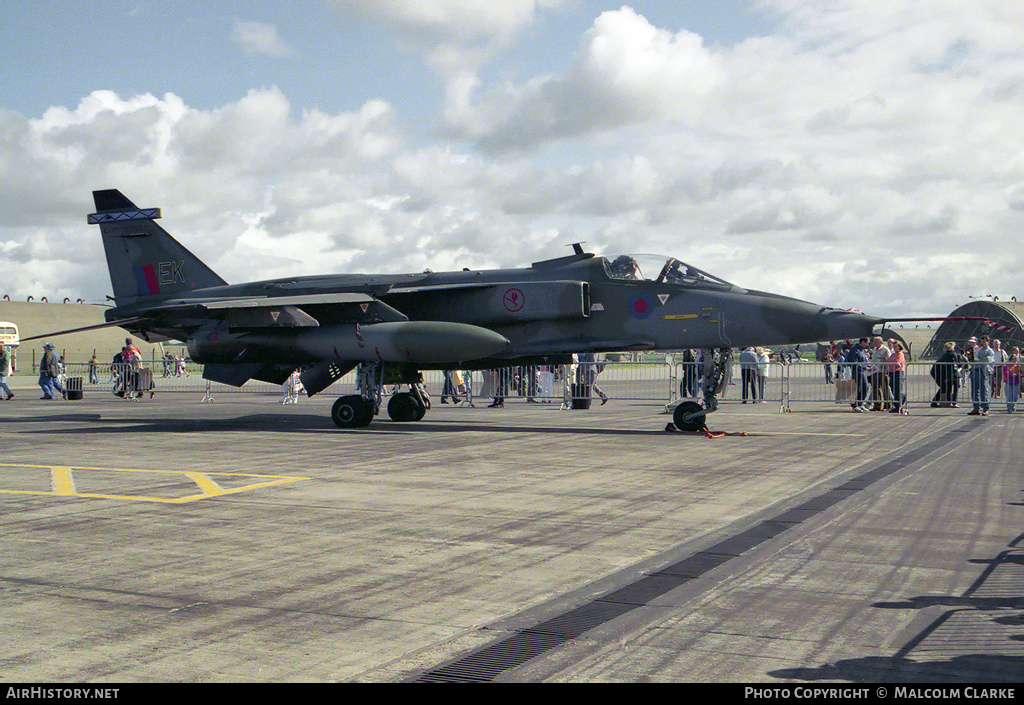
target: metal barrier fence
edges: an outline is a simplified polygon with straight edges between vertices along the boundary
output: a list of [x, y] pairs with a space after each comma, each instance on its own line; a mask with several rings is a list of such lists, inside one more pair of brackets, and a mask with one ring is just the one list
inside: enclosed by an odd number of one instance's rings
[[[592, 366], [582, 365], [570, 372], [567, 366], [517, 367], [494, 370], [461, 372], [463, 390], [455, 392], [460, 401], [492, 399], [500, 393], [507, 399], [522, 397], [540, 402], [562, 403], [565, 399], [582, 398], [578, 385], [574, 396], [573, 385], [591, 377], [585, 370], [594, 369], [598, 389], [616, 399], [671, 401], [678, 397], [678, 384], [673, 377], [673, 367], [663, 362], [647, 363], [611, 363]], [[136, 367], [126, 364], [105, 364], [93, 366], [88, 363], [65, 363], [65, 376], [82, 378], [84, 391], [103, 389], [110, 393], [125, 392], [125, 396], [171, 393], [201, 394], [205, 400], [223, 395], [260, 393], [288, 398], [289, 384], [279, 385], [252, 379], [240, 388], [202, 379], [202, 366], [191, 362], [185, 369], [175, 365], [166, 366], [160, 361], [145, 361]], [[355, 370], [337, 380], [320, 394], [336, 396], [358, 393]], [[444, 372], [437, 370], [423, 371], [425, 385], [431, 397], [437, 400], [446, 392]]]
[[[678, 363], [669, 358], [667, 362], [603, 363], [592, 365], [506, 368], [501, 370], [461, 372], [464, 387], [455, 391], [456, 402], [480, 403], [498, 397], [543, 403], [566, 403], [583, 398], [657, 402], [669, 405], [681, 399], [701, 399], [699, 363]], [[719, 396], [720, 403], [760, 402], [778, 405], [780, 411], [788, 411], [794, 403], [851, 404], [857, 402], [857, 383], [851, 366], [813, 362], [785, 364], [771, 362], [744, 386], [745, 376], [737, 363], [731, 366]], [[251, 380], [240, 388], [204, 380], [201, 365], [191, 364], [186, 369], [157, 362], [143, 362], [140, 368], [107, 364], [93, 368], [87, 363], [70, 363], [65, 366], [65, 377], [81, 379], [84, 392], [103, 390], [129, 398], [168, 393], [202, 395], [202, 401], [212, 401], [221, 396], [255, 393], [289, 399], [290, 386]], [[910, 363], [901, 375], [898, 390], [908, 406], [936, 403], [970, 403], [971, 390], [966, 364]], [[861, 388], [864, 403], [889, 403], [894, 397], [892, 375], [877, 377], [867, 368]], [[435, 404], [441, 397], [452, 398], [442, 371], [424, 371], [424, 383]], [[321, 394], [335, 396], [358, 393], [355, 370], [342, 377]], [[1007, 401], [1000, 367], [993, 372], [992, 401]], [[941, 398], [940, 382], [946, 390]]]
[[[876, 370], [870, 366], [864, 369], [859, 381], [851, 365], [831, 363], [827, 372], [824, 363], [807, 363], [790, 365], [785, 367], [783, 394], [783, 407], [788, 409], [792, 402], [831, 402], [839, 404], [854, 404], [859, 400], [866, 404], [887, 405], [898, 399], [908, 406], [938, 404], [942, 406], [955, 404], [970, 405], [972, 397], [971, 365], [964, 363], [908, 362], [905, 371], [898, 373]], [[1020, 390], [1019, 376], [1015, 376], [1008, 382], [1004, 381], [1004, 365], [995, 365], [985, 380], [990, 404], [1001, 403], [1016, 403]]]

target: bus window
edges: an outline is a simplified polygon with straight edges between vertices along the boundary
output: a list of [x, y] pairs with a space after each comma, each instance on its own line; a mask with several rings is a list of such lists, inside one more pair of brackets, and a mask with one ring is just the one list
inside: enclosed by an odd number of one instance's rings
[[0, 321], [0, 339], [6, 346], [13, 347], [17, 347], [20, 343], [18, 331], [16, 324], [9, 322]]

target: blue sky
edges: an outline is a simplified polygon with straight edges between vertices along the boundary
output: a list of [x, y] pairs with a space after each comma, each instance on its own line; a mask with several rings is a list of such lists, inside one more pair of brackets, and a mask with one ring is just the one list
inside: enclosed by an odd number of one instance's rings
[[5, 89], [0, 96], [0, 250], [10, 263], [1, 295], [101, 299], [110, 291], [97, 234], [83, 225], [93, 189], [119, 188], [140, 205], [163, 207], [164, 225], [229, 281], [336, 271], [395, 271], [521, 265], [561, 253], [576, 240], [603, 254], [644, 251], [671, 254], [741, 285], [885, 315], [944, 314], [973, 295], [1018, 295], [1018, 237], [1024, 218], [1024, 139], [1017, 128], [1024, 98], [1024, 5], [1010, 0], [980, 0], [965, 10], [943, 0], [592, 3], [567, 0], [306, 0], [288, 3], [135, 1], [73, 4], [16, 0], [5, 6]]
[[[5, 107], [36, 117], [54, 104], [72, 108], [91, 91], [101, 87], [123, 95], [174, 92], [194, 108], [209, 109], [243, 97], [250, 88], [277, 85], [298, 109], [353, 110], [372, 98], [381, 98], [401, 107], [404, 114], [429, 116], [445, 90], [441, 81], [423, 62], [414, 35], [343, 6], [318, 0], [281, 3], [196, 0], [191, 2], [146, 0], [72, 3], [14, 0], [5, 6], [6, 41], [0, 50], [9, 81], [4, 92]], [[559, 8], [541, 9], [535, 21], [518, 30], [518, 40], [497, 51], [497, 59], [486, 73], [521, 78], [562, 69], [571, 60], [578, 39], [601, 9], [617, 9], [621, 5], [567, 2]], [[708, 43], [729, 45], [770, 30], [774, 12], [753, 8], [751, 2], [699, 0], [692, 2], [644, 2], [631, 4], [655, 25], [673, 30], [686, 29], [702, 35]], [[284, 53], [239, 38], [235, 25], [250, 22], [273, 27]]]

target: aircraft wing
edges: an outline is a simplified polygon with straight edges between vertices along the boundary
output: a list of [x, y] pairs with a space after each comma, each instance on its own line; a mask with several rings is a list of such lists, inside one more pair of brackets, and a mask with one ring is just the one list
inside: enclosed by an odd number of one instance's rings
[[257, 328], [262, 327], [309, 327], [321, 325], [307, 310], [317, 311], [323, 307], [330, 307], [332, 323], [349, 322], [361, 323], [407, 321], [408, 317], [370, 294], [342, 292], [336, 293], [271, 297], [241, 297], [198, 299], [182, 299], [169, 301], [144, 309], [144, 318], [163, 318], [181, 316], [199, 318], [222, 319], [231, 327]]
[[29, 337], [20, 338], [20, 342], [25, 342], [47, 338], [59, 335], [71, 334], [96, 330], [124, 325], [128, 325], [142, 321], [147, 320], [147, 317], [132, 317], [134, 318], [122, 319], [117, 321], [91, 325], [78, 328], [42, 334]]

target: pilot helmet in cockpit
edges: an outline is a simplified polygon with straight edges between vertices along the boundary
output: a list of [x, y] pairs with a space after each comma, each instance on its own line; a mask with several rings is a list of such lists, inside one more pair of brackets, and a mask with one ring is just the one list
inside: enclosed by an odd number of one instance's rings
[[639, 267], [634, 259], [627, 255], [620, 255], [613, 260], [609, 265], [609, 272], [612, 277], [623, 279], [640, 279], [640, 273]]

